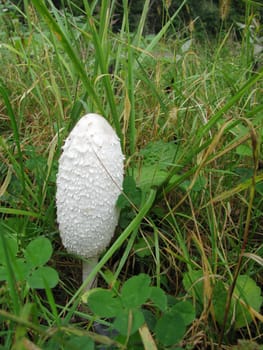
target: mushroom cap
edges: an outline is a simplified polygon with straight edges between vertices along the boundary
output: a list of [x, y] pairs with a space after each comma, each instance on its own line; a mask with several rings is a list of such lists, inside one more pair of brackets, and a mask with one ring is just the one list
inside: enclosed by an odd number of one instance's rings
[[80, 119], [67, 138], [63, 147], [63, 152], [59, 160], [59, 165], [57, 177], [57, 190], [56, 194], [57, 218], [62, 243], [66, 247], [68, 251], [87, 258], [98, 256], [108, 245], [114, 233], [119, 217], [119, 211], [116, 206], [116, 202], [122, 190], [123, 174], [123, 164], [124, 158], [121, 148], [120, 141], [115, 132], [106, 119], [99, 115], [95, 114], [87, 114]]

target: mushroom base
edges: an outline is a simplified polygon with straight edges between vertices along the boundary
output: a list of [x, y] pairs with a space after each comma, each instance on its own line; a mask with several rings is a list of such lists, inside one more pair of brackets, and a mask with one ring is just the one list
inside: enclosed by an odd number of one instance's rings
[[[84, 283], [98, 262], [98, 258], [96, 257], [92, 257], [94, 258], [90, 258], [85, 261], [82, 262], [82, 279], [83, 283]], [[87, 291], [91, 289], [92, 288], [96, 288], [97, 286], [97, 277], [94, 277], [85, 287], [85, 291]]]

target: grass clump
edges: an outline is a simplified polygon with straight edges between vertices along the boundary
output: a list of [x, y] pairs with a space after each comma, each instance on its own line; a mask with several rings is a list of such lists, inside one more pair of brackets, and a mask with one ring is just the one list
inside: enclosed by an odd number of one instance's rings
[[[9, 2], [9, 17], [0, 17], [1, 35], [1, 57], [4, 67], [0, 83], [0, 109], [1, 241], [0, 275], [1, 281], [0, 338], [2, 348], [81, 349], [109, 348], [132, 349], [165, 349], [242, 348], [242, 344], [254, 341], [260, 349], [262, 333], [262, 277], [262, 144], [262, 68], [255, 68], [248, 17], [241, 41], [232, 41], [231, 28], [227, 34], [219, 33], [217, 42], [196, 40], [195, 34], [183, 27], [184, 36], [172, 29], [172, 21], [180, 15], [180, 7], [156, 35], [142, 35], [150, 4], [146, 0], [136, 31], [130, 32], [127, 0], [122, 2], [124, 11], [119, 33], [112, 31], [115, 1], [83, 2], [83, 9], [78, 9], [78, 17], [69, 11], [76, 5], [70, 2], [66, 11], [58, 10], [51, 2], [33, 1], [25, 4], [24, 12]], [[81, 298], [79, 261], [65, 252], [59, 240], [54, 199], [57, 163], [63, 141], [77, 121], [86, 112], [100, 112], [112, 123], [120, 137], [126, 158], [126, 167], [123, 195], [117, 201], [122, 213], [114, 241], [95, 268], [93, 274], [100, 273], [100, 285], [104, 287]], [[107, 331], [105, 336], [96, 331], [98, 325]], [[254, 16], [248, 3], [247, 16]], [[43, 249], [42, 254], [34, 256], [34, 251]], [[103, 311], [98, 300], [105, 300]]]

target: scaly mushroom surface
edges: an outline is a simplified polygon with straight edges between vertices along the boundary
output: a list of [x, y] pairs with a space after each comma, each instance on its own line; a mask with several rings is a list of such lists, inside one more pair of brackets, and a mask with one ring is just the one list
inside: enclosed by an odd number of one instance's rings
[[[56, 206], [57, 204], [57, 219], [62, 242], [68, 251], [89, 260], [83, 263], [83, 282], [96, 263], [99, 256], [108, 245], [113, 236], [119, 217], [119, 209], [115, 206], [122, 189], [124, 157], [121, 148], [120, 141], [116, 133], [105, 118], [97, 114], [92, 113], [84, 116], [80, 119], [67, 138], [63, 147], [63, 152], [59, 160], [57, 179]], [[92, 280], [88, 287], [92, 287]]]

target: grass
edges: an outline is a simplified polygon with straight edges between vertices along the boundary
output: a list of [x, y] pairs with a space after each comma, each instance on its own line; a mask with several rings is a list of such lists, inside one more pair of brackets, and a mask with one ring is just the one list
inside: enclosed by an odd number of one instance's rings
[[[232, 39], [233, 29], [218, 34], [218, 41], [197, 41], [195, 33], [182, 29], [188, 35], [182, 38], [171, 25], [173, 19], [180, 15], [180, 8], [155, 36], [142, 35], [150, 3], [146, 0], [136, 33], [129, 33], [128, 1], [124, 1], [124, 14], [120, 32], [114, 33], [110, 30], [115, 2], [101, 1], [99, 12], [94, 2], [83, 1], [85, 10], [80, 17], [56, 9], [50, 1], [48, 9], [42, 1], [32, 0], [32, 4], [25, 2], [25, 15], [20, 11], [22, 21], [17, 20], [19, 10], [14, 6], [5, 18], [0, 16], [2, 74], [0, 84], [0, 116], [1, 232], [1, 250], [6, 253], [0, 258], [1, 296], [0, 323], [0, 342], [3, 349], [51, 349], [94, 348], [95, 343], [122, 349], [164, 349], [187, 348], [191, 349], [247, 347], [248, 343], [259, 349], [262, 342], [262, 317], [260, 313], [262, 281], [262, 178], [262, 68], [254, 70], [252, 32], [248, 31], [252, 5], [248, 2], [245, 31], [240, 43]], [[115, 292], [128, 303], [123, 290], [136, 281], [129, 278], [142, 272], [151, 277], [151, 285], [158, 287], [158, 302], [167, 297], [168, 303], [160, 312], [150, 297], [134, 307], [132, 316], [140, 318], [140, 306], [147, 314], [147, 323], [138, 326], [137, 332], [113, 339], [94, 333], [95, 321], [107, 324], [111, 323], [97, 312], [86, 311], [86, 303], [81, 301], [81, 272], [79, 260], [69, 255], [61, 245], [56, 222], [55, 185], [58, 160], [65, 137], [83, 114], [90, 111], [101, 113], [112, 123], [121, 140], [126, 159], [124, 191], [129, 200], [120, 199], [121, 214], [115, 240], [102, 257], [90, 276], [100, 273], [100, 285]], [[41, 236], [47, 237], [53, 245], [53, 256], [43, 256], [59, 274], [60, 281], [48, 281], [40, 290], [32, 283], [32, 265], [26, 273], [28, 245]], [[195, 316], [175, 343], [171, 343], [171, 334], [163, 335], [162, 322], [183, 316], [171, 306], [175, 302], [188, 301], [194, 306]], [[124, 302], [123, 316], [131, 311]], [[41, 271], [37, 264], [34, 271]]]

